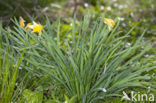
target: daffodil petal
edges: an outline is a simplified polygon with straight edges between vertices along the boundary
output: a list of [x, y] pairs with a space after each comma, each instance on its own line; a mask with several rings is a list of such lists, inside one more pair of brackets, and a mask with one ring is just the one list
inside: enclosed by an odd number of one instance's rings
[[34, 26], [38, 26], [40, 24], [37, 24], [34, 20], [33, 23]]
[[26, 21], [21, 17], [20, 18], [20, 26], [24, 28], [25, 26], [24, 22]]
[[28, 23], [25, 28], [27, 30], [33, 25], [30, 23]]

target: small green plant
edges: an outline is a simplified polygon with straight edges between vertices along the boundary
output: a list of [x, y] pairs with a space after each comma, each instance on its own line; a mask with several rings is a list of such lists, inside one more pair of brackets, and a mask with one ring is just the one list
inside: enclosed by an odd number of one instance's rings
[[43, 101], [43, 92], [37, 92], [39, 91], [33, 92], [29, 90], [24, 90], [23, 95], [24, 101], [28, 103], [42, 103]]

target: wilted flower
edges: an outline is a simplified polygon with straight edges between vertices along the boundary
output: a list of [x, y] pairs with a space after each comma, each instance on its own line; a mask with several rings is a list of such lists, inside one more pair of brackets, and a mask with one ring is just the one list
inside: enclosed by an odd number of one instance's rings
[[109, 31], [113, 26], [114, 28], [115, 24], [113, 20], [112, 19], [104, 18], [104, 23], [108, 25]]

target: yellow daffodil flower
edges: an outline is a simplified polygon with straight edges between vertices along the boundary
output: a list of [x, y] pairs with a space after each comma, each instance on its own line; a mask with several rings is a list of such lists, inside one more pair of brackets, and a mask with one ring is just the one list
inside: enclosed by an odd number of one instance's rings
[[115, 24], [113, 20], [112, 19], [104, 18], [104, 23], [107, 24], [107, 25], [110, 31], [111, 28], [115, 26]]
[[39, 33], [37, 34], [41, 35], [41, 31], [43, 30], [44, 26], [40, 24], [37, 24], [37, 23], [33, 21], [33, 25], [29, 25], [28, 27], [32, 29], [34, 33]]
[[40, 24], [37, 24], [37, 23], [33, 21], [33, 25], [32, 23], [28, 23], [25, 27], [25, 21], [21, 16], [20, 18], [20, 26], [26, 29], [27, 30], [32, 29], [32, 32], [37, 33], [39, 34], [37, 35], [41, 35], [41, 32], [43, 29], [45, 27]]

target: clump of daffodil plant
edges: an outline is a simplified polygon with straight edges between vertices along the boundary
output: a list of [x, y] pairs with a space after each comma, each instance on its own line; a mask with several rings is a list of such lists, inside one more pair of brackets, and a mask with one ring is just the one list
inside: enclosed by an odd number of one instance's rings
[[[5, 38], [0, 40], [5, 40], [9, 39], [8, 45], [10, 49], [16, 51], [10, 55], [20, 53], [28, 42], [24, 56], [23, 57], [22, 65], [19, 65], [23, 68], [22, 71], [27, 71], [32, 73], [34, 77], [39, 78], [43, 76], [42, 83], [47, 84], [46, 88], [41, 88], [41, 91], [47, 90], [52, 90], [54, 94], [53, 97], [57, 96], [61, 101], [59, 102], [65, 102], [76, 103], [70, 101], [75, 99], [77, 103], [101, 103], [109, 98], [113, 98], [115, 97], [119, 98], [122, 96], [122, 92], [127, 89], [127, 90], [135, 87], [143, 89], [149, 86], [149, 82], [152, 86], [152, 82], [148, 81], [152, 78], [145, 72], [153, 71], [156, 67], [152, 64], [148, 64], [146, 59], [142, 60], [142, 56], [151, 49], [151, 44], [145, 43], [142, 42], [143, 36], [145, 32], [136, 41], [127, 48], [125, 45], [130, 36], [132, 29], [124, 35], [120, 35], [122, 31], [118, 30], [119, 26], [119, 21], [116, 22], [109, 18], [102, 17], [93, 22], [93, 18], [88, 15], [84, 17], [84, 20], [80, 23], [80, 27], [76, 25], [76, 20], [75, 18], [69, 31], [63, 32], [60, 31], [67, 28], [61, 28], [62, 23], [60, 23], [60, 19], [52, 24], [47, 18], [46, 30], [44, 31], [44, 35], [37, 37], [43, 33], [42, 31], [44, 26], [35, 22], [30, 23], [26, 24], [23, 18], [20, 19], [20, 28], [18, 27], [15, 29], [8, 31], [6, 31], [8, 35], [4, 35]], [[38, 83], [34, 82], [31, 87], [39, 88], [43, 85]], [[48, 95], [51, 100], [51, 91], [50, 94], [44, 95], [45, 94], [39, 95], [42, 99]], [[26, 91], [24, 92], [32, 97], [32, 92]], [[26, 32], [22, 32], [21, 27], [28, 30]], [[33, 36], [32, 33], [38, 34]], [[64, 94], [68, 96], [64, 98]], [[24, 96], [24, 98], [28, 96]]]
[[39, 24], [34, 21], [32, 23], [28, 23], [25, 27], [25, 21], [21, 16], [20, 18], [20, 26], [26, 29], [27, 30], [31, 29], [32, 31], [32, 32], [36, 33], [40, 36], [42, 33], [42, 31], [44, 27], [43, 25]]

